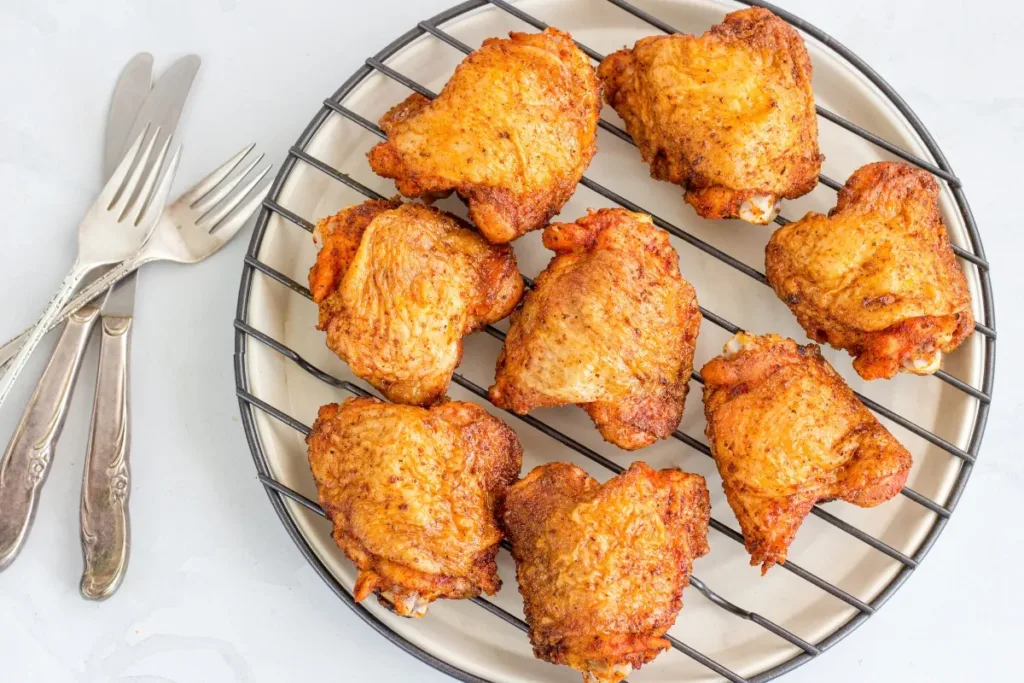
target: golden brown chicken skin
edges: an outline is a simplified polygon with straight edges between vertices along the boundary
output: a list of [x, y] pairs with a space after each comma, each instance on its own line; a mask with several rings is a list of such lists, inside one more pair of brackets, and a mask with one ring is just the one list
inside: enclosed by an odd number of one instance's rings
[[726, 345], [724, 353], [703, 366], [706, 435], [723, 481], [724, 492], [740, 524], [752, 565], [762, 565], [762, 574], [775, 564], [785, 562], [788, 548], [802, 522], [817, 502], [841, 499], [862, 507], [873, 507], [894, 497], [905, 484], [912, 463], [910, 453], [883, 427], [821, 355], [817, 345], [799, 346], [795, 341], [774, 335], [755, 337], [741, 332]]
[[589, 61], [565, 32], [550, 28], [539, 34], [511, 33], [508, 39], [489, 38], [462, 62], [435, 101], [415, 93], [387, 113], [379, 122], [389, 139], [371, 149], [369, 164], [378, 175], [395, 179], [398, 190], [406, 196], [435, 198], [456, 191], [468, 204], [471, 219], [492, 243], [505, 243], [544, 225], [567, 202], [595, 153], [597, 124], [601, 105], [599, 84]]
[[458, 599], [496, 593], [500, 586], [495, 559], [503, 535], [496, 520], [497, 508], [509, 485], [518, 478], [523, 451], [512, 429], [476, 405], [454, 401], [429, 409], [385, 403], [373, 398], [352, 398], [342, 403], [323, 406], [307, 440], [310, 465], [317, 484], [319, 502], [333, 525], [333, 539], [359, 570], [353, 598], [359, 602], [375, 591], [381, 602], [402, 616], [422, 617], [430, 603], [441, 598]]
[[449, 214], [427, 206], [372, 199], [319, 222], [313, 236], [322, 246], [308, 277], [313, 299], [319, 306], [319, 329], [326, 331], [328, 348], [348, 363], [354, 374], [368, 381], [392, 401], [427, 406], [443, 398], [462, 355], [462, 337], [508, 315], [522, 296], [523, 284], [511, 247], [490, 244], [469, 225]]
[[938, 206], [939, 186], [929, 173], [898, 162], [878, 162], [859, 168], [839, 192], [837, 206], [826, 216], [814, 212], [776, 231], [766, 249], [766, 276], [777, 294], [790, 308], [811, 339], [847, 350], [854, 358], [854, 368], [863, 379], [891, 378], [901, 371], [930, 375], [940, 368], [942, 354], [954, 351], [975, 328], [967, 282], [954, 254]]
[[609, 54], [598, 69], [607, 102], [620, 114], [655, 178], [683, 186], [686, 200], [704, 218], [740, 218], [750, 223], [767, 224], [777, 216], [781, 199], [794, 199], [814, 190], [823, 158], [818, 149], [816, 112], [811, 86], [811, 63], [799, 32], [764, 8], [751, 8], [734, 12], [701, 36], [679, 34], [642, 38], [634, 47]]
[[534, 408], [576, 404], [586, 410], [606, 440], [626, 450], [639, 449], [671, 434], [681, 420], [701, 317], [694, 290], [679, 274], [678, 256], [665, 232], [655, 227], [648, 216], [619, 209], [601, 209], [573, 223], [554, 223], [543, 232], [543, 243], [556, 254], [514, 315], [497, 365], [496, 380], [489, 397], [498, 406], [523, 415]]
[[670, 645], [663, 637], [682, 609], [682, 591], [689, 583], [693, 560], [709, 552], [706, 539], [710, 514], [709, 495], [703, 477], [672, 469], [657, 471], [637, 461], [627, 471], [601, 485], [581, 469], [568, 463], [551, 463], [537, 468], [509, 489], [504, 506], [503, 521], [517, 567], [517, 576], [535, 656], [551, 663], [569, 665], [591, 683], [618, 683]]

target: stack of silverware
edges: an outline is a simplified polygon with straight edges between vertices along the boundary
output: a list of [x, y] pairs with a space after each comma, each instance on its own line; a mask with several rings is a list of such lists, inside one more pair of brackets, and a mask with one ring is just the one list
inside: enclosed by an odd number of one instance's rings
[[250, 144], [168, 205], [168, 198], [181, 154], [180, 144], [172, 151], [172, 137], [202, 60], [191, 54], [176, 61], [154, 84], [152, 77], [153, 57], [146, 53], [135, 56], [125, 67], [116, 86], [107, 123], [103, 170], [105, 185], [79, 227], [78, 253], [60, 288], [36, 324], [0, 348], [0, 406], [4, 402], [29, 357], [49, 330], [65, 325], [0, 463], [0, 571], [16, 558], [28, 534], [89, 340], [99, 321], [100, 351], [80, 505], [81, 535], [84, 565], [80, 588], [85, 599], [104, 599], [117, 590], [126, 572], [130, 546], [128, 503], [130, 490], [129, 447], [129, 383], [130, 341], [138, 267], [158, 260], [194, 264], [214, 254], [234, 236], [263, 201], [269, 185], [264, 180], [270, 169]]

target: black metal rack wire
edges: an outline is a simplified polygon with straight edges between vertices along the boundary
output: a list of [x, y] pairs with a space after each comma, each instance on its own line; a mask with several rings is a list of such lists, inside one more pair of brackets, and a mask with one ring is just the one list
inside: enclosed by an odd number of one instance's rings
[[[912, 573], [931, 548], [955, 508], [978, 455], [991, 401], [995, 362], [995, 318], [989, 270], [979, 234], [961, 184], [932, 137], [900, 96], [874, 71], [849, 50], [822, 31], [786, 11], [760, 0], [737, 0], [745, 4], [765, 7], [839, 55], [874, 84], [909, 122], [935, 161], [927, 161], [818, 106], [818, 116], [943, 180], [950, 188], [969, 235], [970, 248], [953, 247], [959, 257], [977, 271], [983, 311], [975, 332], [983, 338], [983, 364], [981, 388], [941, 371], [938, 378], [976, 400], [976, 414], [967, 449], [962, 449], [869, 398], [858, 395], [869, 408], [960, 460], [959, 474], [944, 502], [935, 501], [907, 487], [900, 493], [935, 515], [931, 530], [911, 557], [816, 506], [812, 514], [901, 564], [898, 575], [870, 602], [866, 602], [789, 560], [780, 567], [855, 609], [855, 615], [837, 630], [815, 644], [807, 641], [785, 628], [718, 595], [696, 576], [690, 583], [717, 606], [738, 617], [757, 624], [800, 650], [791, 659], [748, 679], [671, 636], [671, 646], [729, 681], [740, 683], [769, 681], [828, 650], [878, 610]], [[368, 60], [322, 106], [288, 154], [263, 206], [244, 262], [235, 323], [235, 367], [237, 392], [244, 428], [258, 474], [279, 517], [299, 549], [333, 591], [374, 629], [425, 663], [462, 681], [485, 681], [411, 644], [353, 598], [320, 560], [299, 529], [283, 501], [287, 499], [323, 516], [320, 506], [272, 478], [267, 456], [255, 423], [254, 410], [260, 410], [305, 435], [310, 427], [251, 393], [245, 350], [250, 339], [265, 345], [321, 381], [355, 395], [370, 395], [363, 387], [335, 377], [309, 363], [294, 350], [249, 324], [249, 305], [254, 277], [258, 272], [310, 300], [310, 290], [257, 258], [270, 218], [275, 214], [309, 233], [315, 226], [276, 202], [295, 165], [304, 163], [369, 198], [382, 198], [378, 193], [311, 155], [306, 147], [330, 116], [337, 115], [383, 138], [380, 128], [344, 105], [345, 98], [367, 77], [377, 72], [431, 99], [436, 94], [386, 64], [400, 50], [423, 36], [432, 36], [464, 54], [473, 49], [445, 31], [444, 24], [468, 12], [489, 4], [540, 30], [548, 25], [505, 0], [468, 0], [417, 25]], [[764, 274], [653, 213], [654, 223], [681, 240], [766, 286]], [[625, 468], [536, 418], [508, 414], [616, 474]], [[604, 0], [664, 33], [677, 32], [673, 27], [625, 0]], [[585, 176], [580, 185], [627, 209], [645, 213], [651, 212]], [[484, 598], [472, 601], [503, 621], [525, 632], [526, 623]], [[714, 312], [701, 308], [704, 319], [733, 334], [741, 328]], [[711, 455], [707, 445], [677, 429], [674, 438], [707, 457]], [[479, 398], [487, 401], [487, 390], [457, 373], [452, 380]], [[710, 527], [740, 545], [743, 536], [713, 517]], [[632, 145], [629, 134], [603, 119], [600, 128]], [[834, 190], [841, 188], [838, 182], [821, 175], [820, 183]], [[603, 56], [586, 46], [577, 44], [591, 59], [600, 60]], [[485, 332], [502, 341], [505, 335], [492, 325]], [[692, 379], [701, 384], [701, 377], [695, 372]], [[775, 220], [780, 224], [789, 222], [781, 216]]]

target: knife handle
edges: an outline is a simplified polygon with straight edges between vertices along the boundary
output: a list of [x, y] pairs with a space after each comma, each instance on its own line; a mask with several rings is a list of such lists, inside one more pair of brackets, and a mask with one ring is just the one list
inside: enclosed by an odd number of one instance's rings
[[94, 600], [106, 599], [118, 589], [126, 571], [130, 549], [130, 535], [128, 501], [130, 489], [129, 454], [129, 364], [132, 317], [104, 316], [102, 320], [102, 338], [96, 389], [84, 475], [80, 510], [81, 532], [84, 566], [80, 589], [83, 597]]
[[24, 412], [0, 464], [0, 570], [4, 569], [15, 559], [23, 544], [35, 514], [39, 492], [47, 475], [55, 446], [64, 422], [81, 362], [93, 327], [99, 315], [99, 308], [87, 306], [68, 318], [66, 326]]

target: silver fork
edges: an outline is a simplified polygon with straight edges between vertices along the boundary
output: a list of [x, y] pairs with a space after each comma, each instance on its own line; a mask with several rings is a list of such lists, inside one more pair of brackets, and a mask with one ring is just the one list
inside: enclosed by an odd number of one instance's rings
[[[268, 165], [253, 175], [253, 171], [263, 158], [263, 153], [247, 164], [243, 171], [226, 180], [243, 162], [256, 145], [250, 144], [184, 193], [172, 204], [165, 209], [153, 233], [142, 249], [81, 289], [49, 324], [48, 330], [58, 325], [120, 280], [143, 265], [160, 260], [188, 264], [204, 260], [225, 245], [241, 228], [266, 196], [269, 185], [254, 193], [252, 191], [272, 168]], [[31, 327], [0, 347], [0, 374], [5, 370], [31, 332]]]
[[156, 129], [152, 136], [147, 136], [148, 130], [139, 135], [79, 227], [77, 256], [53, 298], [36, 324], [29, 331], [9, 370], [0, 382], [0, 406], [4, 402], [30, 356], [87, 274], [96, 267], [116, 263], [135, 255], [153, 232], [166, 202], [180, 158], [181, 146], [176, 149], [165, 169], [164, 161], [172, 140], [168, 137], [157, 154], [155, 163], [148, 165], [160, 130]]

